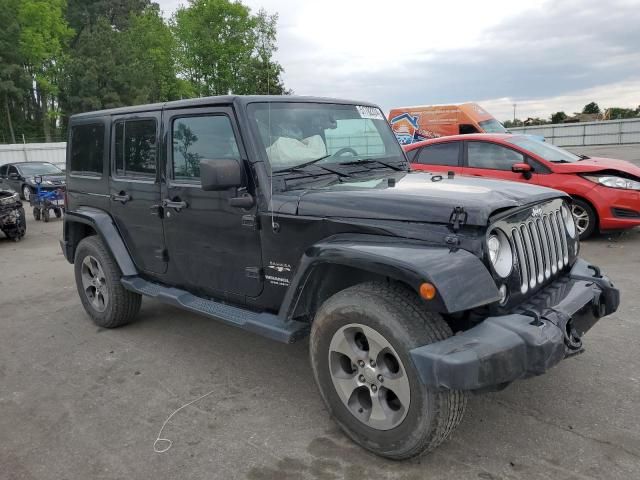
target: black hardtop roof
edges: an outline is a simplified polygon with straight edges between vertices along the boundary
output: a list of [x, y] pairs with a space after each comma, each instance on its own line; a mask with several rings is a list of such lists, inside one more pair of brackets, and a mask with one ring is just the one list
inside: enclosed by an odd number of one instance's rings
[[259, 102], [297, 102], [351, 104], [377, 107], [377, 105], [367, 102], [331, 98], [307, 96], [279, 95], [252, 95], [248, 96], [234, 95], [227, 95], [225, 96], [216, 96], [204, 97], [160, 103], [131, 106], [82, 113], [71, 116], [71, 120], [87, 118], [97, 116], [107, 116], [141, 112], [157, 111], [167, 109], [172, 109], [236, 104], [240, 106], [245, 106], [250, 103]]

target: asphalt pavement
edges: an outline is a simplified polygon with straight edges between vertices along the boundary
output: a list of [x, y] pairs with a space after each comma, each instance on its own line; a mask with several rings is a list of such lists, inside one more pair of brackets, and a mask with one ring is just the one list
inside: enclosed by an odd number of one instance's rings
[[[501, 392], [470, 397], [466, 418], [451, 439], [432, 454], [402, 462], [392, 462], [371, 455], [349, 441], [328, 417], [312, 379], [306, 341], [288, 347], [145, 298], [139, 320], [121, 329], [105, 330], [92, 324], [83, 310], [75, 288], [72, 266], [63, 259], [58, 243], [63, 227], [58, 219], [46, 224], [29, 219], [27, 237], [17, 244], [0, 237], [0, 479], [350, 479], [640, 479], [640, 255], [640, 230], [583, 242], [581, 255], [601, 266], [622, 290], [621, 310], [599, 322], [585, 338], [586, 353], [564, 361], [545, 375], [513, 384]], [[179, 407], [209, 392], [208, 396], [174, 414], [161, 435], [174, 443], [166, 453], [154, 453], [154, 442], [165, 419]], [[169, 445], [159, 442], [158, 450]]]

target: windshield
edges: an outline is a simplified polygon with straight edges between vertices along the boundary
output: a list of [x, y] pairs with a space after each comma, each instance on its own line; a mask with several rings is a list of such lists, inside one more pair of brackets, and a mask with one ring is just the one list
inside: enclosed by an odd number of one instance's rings
[[62, 170], [52, 164], [48, 163], [31, 163], [27, 164], [16, 165], [20, 171], [24, 176], [43, 175], [52, 175], [63, 174]]
[[249, 119], [262, 142], [263, 153], [268, 160], [274, 173], [291, 170], [313, 164], [331, 171], [337, 166], [360, 162], [381, 161], [375, 165], [405, 166], [405, 157], [382, 112], [376, 107], [340, 104], [272, 102], [273, 103], [253, 103], [248, 106]]
[[479, 122], [479, 125], [484, 133], [507, 133], [507, 131], [501, 123], [495, 119], [492, 119]]
[[527, 150], [537, 155], [550, 162], [561, 162], [570, 163], [578, 161], [582, 158], [552, 144], [521, 136], [515, 136], [511, 139], [507, 140], [508, 142]]

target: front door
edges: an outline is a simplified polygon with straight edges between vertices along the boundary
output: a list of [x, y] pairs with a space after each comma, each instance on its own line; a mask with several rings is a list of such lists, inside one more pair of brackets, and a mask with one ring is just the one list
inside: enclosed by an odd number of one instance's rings
[[532, 172], [530, 176], [526, 176], [521, 173], [512, 172], [512, 165], [519, 163], [527, 163], [525, 156], [521, 153], [502, 145], [496, 143], [479, 141], [466, 141], [466, 159], [463, 173], [466, 175], [487, 177], [529, 183], [534, 183], [536, 179], [537, 174]]
[[[259, 232], [252, 223], [256, 207], [248, 210], [230, 206], [229, 200], [239, 195], [236, 188], [223, 191], [203, 191], [200, 182], [199, 163], [201, 159], [214, 159], [237, 158], [244, 159], [246, 166], [246, 156], [230, 108], [208, 108], [165, 111], [163, 121], [167, 155], [166, 180], [163, 193], [165, 239], [170, 261], [169, 276], [192, 291], [215, 297], [225, 297], [242, 301], [246, 297], [257, 297], [262, 290], [262, 281], [259, 269], [262, 263]], [[247, 189], [252, 192], [252, 184], [250, 179]]]
[[134, 115], [129, 115], [115, 118], [112, 124], [111, 145], [110, 210], [119, 231], [138, 269], [151, 274], [161, 274], [167, 270], [167, 258], [162, 230], [163, 225], [159, 209], [161, 199], [158, 166], [158, 159], [161, 153], [159, 147], [160, 113], [151, 112]]

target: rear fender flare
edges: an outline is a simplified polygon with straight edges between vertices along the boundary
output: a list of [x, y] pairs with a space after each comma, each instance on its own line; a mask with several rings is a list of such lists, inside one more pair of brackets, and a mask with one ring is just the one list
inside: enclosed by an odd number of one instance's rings
[[[65, 224], [75, 222], [85, 224], [93, 228], [100, 237], [114, 258], [124, 276], [138, 275], [138, 271], [110, 215], [106, 212], [102, 210], [89, 207], [82, 207], [76, 210], [65, 213]], [[68, 261], [73, 262], [73, 258], [77, 245], [69, 245], [65, 226], [65, 237], [66, 249], [65, 253], [72, 256]]]
[[436, 297], [432, 300], [423, 302], [426, 309], [442, 313], [452, 313], [466, 310], [497, 301], [499, 297], [497, 288], [491, 274], [479, 258], [465, 250], [429, 245], [421, 242], [382, 236], [350, 234], [341, 234], [329, 238], [310, 247], [302, 257], [280, 309], [279, 316], [288, 319], [293, 318], [305, 288], [314, 288], [321, 279], [315, 278], [319, 266], [328, 264], [339, 265], [369, 272], [378, 277], [382, 276], [404, 283], [417, 292], [423, 282], [432, 283], [436, 288]]

